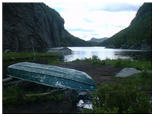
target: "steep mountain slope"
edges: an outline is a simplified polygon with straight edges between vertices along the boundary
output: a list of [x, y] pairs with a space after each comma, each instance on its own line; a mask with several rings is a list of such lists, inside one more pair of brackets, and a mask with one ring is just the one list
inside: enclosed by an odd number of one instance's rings
[[108, 39], [109, 38], [105, 37], [103, 38], [92, 38], [88, 41], [93, 42], [98, 42], [96, 43], [102, 42]]
[[64, 20], [54, 9], [50, 8], [44, 4], [42, 3], [3, 3], [3, 51], [5, 51], [9, 49], [11, 51], [43, 51], [50, 47], [65, 46], [83, 46], [87, 44], [85, 41], [73, 36], [66, 31], [64, 27]]
[[152, 3], [144, 3], [139, 9], [137, 13], [135, 18], [132, 21], [129, 27], [126, 28], [113, 36], [107, 40], [103, 41], [100, 45], [107, 46], [105, 47], [118, 48], [124, 48], [141, 49], [146, 49], [151, 50], [152, 46]]

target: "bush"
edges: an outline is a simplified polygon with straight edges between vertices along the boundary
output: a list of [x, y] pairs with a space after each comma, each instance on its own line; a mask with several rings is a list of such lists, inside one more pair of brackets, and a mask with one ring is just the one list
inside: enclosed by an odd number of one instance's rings
[[152, 106], [150, 102], [150, 98], [145, 94], [139, 90], [136, 86], [124, 86], [121, 84], [105, 84], [101, 86], [100, 86], [97, 91], [96, 91], [92, 94], [92, 98], [93, 106], [94, 104], [93, 110], [84, 110], [83, 113], [109, 113], [107, 114], [116, 113], [151, 113]]
[[9, 86], [7, 89], [3, 90], [3, 103], [6, 104], [20, 104], [20, 102], [21, 104], [20, 99], [22, 99], [24, 93], [25, 92], [16, 85], [12, 86]]
[[99, 59], [98, 56], [94, 56], [96, 55], [92, 56], [92, 58], [87, 58], [89, 59], [86, 58], [83, 60], [82, 61], [89, 63], [93, 65], [105, 65], [105, 61]]
[[134, 60], [134, 61], [127, 59], [121, 59], [113, 60], [107, 59], [106, 61], [105, 59], [105, 64], [112, 65], [112, 66], [125, 68], [126, 67], [131, 67], [136, 68], [140, 70], [151, 70], [152, 68], [152, 62], [150, 61], [146, 61]]

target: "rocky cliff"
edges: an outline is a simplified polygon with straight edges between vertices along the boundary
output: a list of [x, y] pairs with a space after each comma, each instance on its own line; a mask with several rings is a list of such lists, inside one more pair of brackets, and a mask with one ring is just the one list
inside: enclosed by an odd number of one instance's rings
[[3, 51], [8, 51], [8, 50], [17, 52], [22, 51], [44, 51], [48, 48], [52, 47], [65, 46], [69, 45], [72, 46], [82, 46], [86, 45], [86, 42], [76, 37], [75, 37], [65, 30], [64, 25], [64, 20], [54, 9], [50, 8], [44, 4], [42, 3], [3, 3]]

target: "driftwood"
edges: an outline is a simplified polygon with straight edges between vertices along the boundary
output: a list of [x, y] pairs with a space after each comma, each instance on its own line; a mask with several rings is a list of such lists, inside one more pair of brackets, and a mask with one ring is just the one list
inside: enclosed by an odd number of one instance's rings
[[51, 93], [63, 90], [64, 90], [66, 89], [62, 89], [58, 90], [60, 89], [56, 89], [54, 90], [53, 90], [49, 92], [41, 93], [29, 94], [25, 94], [26, 98], [27, 97], [39, 96], [43, 96], [51, 94]]
[[24, 96], [28, 97], [39, 96], [43, 96], [51, 94], [53, 92], [45, 92], [47, 93], [43, 93], [31, 94], [27, 94]]
[[3, 82], [7, 82], [13, 79], [12, 77], [8, 77], [8, 78], [3, 79]]

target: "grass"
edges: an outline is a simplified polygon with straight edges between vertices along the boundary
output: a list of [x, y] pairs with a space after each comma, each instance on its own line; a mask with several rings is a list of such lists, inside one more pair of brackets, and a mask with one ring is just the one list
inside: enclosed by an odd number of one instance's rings
[[93, 108], [93, 110], [83, 110], [82, 113], [90, 113], [101, 114], [99, 113], [106, 114], [151, 114], [152, 112], [152, 73], [150, 72], [143, 72], [139, 74], [138, 74], [125, 78], [115, 78], [115, 83], [107, 83], [99, 86], [98, 89], [91, 94], [92, 98]]
[[118, 83], [114, 84], [105, 84], [100, 86], [97, 91], [93, 92], [92, 95], [92, 100], [93, 106], [94, 104], [93, 110], [85, 110], [81, 113], [97, 113], [110, 114], [114, 113], [121, 114], [125, 113], [124, 114], [128, 113], [129, 114], [135, 113], [139, 114], [152, 113], [152, 109], [151, 98], [147, 95], [144, 92], [140, 91], [140, 89], [135, 86], [129, 85], [124, 85], [120, 83], [116, 84]]
[[[73, 61], [76, 62], [84, 62], [89, 63], [93, 65], [111, 65], [115, 67], [123, 67], [121, 68], [129, 67], [133, 67], [141, 70], [144, 72], [137, 74], [133, 75], [129, 77], [123, 78], [114, 78], [115, 83], [107, 83], [99, 86], [97, 90], [92, 93], [92, 101], [94, 106], [94, 110], [83, 110], [82, 113], [103, 113], [107, 114], [116, 113], [151, 113], [152, 111], [151, 99], [152, 93], [152, 74], [153, 73], [148, 70], [152, 70], [152, 62], [150, 61], [128, 60], [123, 59], [113, 60], [108, 59], [106, 60], [100, 60], [95, 56], [93, 56], [93, 57], [89, 59], [79, 60]], [[39, 101], [45, 101], [52, 100], [54, 101], [63, 100], [63, 93], [57, 93], [49, 95], [47, 95], [43, 97], [26, 97], [24, 96], [27, 91], [26, 90], [17, 86], [11, 86], [3, 90], [3, 104], [9, 108], [9, 107], [13, 108], [15, 105], [20, 104], [31, 103], [35, 103]], [[12, 62], [12, 60], [16, 62], [20, 61], [21, 59], [25, 61], [29, 58], [30, 58], [30, 60], [34, 58], [33, 54], [29, 55], [26, 53], [19, 53], [12, 54], [14, 53], [10, 53], [8, 54], [4, 54], [3, 57], [3, 61], [6, 62]], [[36, 57], [40, 60], [34, 60], [37, 61], [45, 62], [41, 59], [46, 58], [44, 60], [48, 59], [50, 60], [45, 63], [49, 64], [53, 64], [58, 62], [57, 57], [58, 59], [58, 56], [50, 54], [46, 54], [36, 53], [38, 57]], [[27, 92], [33, 93], [35, 91], [30, 91]], [[39, 92], [43, 91], [43, 89], [40, 89]], [[26, 56], [21, 56], [24, 55]], [[9, 99], [4, 99], [7, 98]]]
[[114, 85], [113, 83], [107, 83], [99, 86], [97, 90], [98, 91], [93, 92], [92, 95], [92, 102], [94, 106], [93, 110], [83, 110], [82, 113], [101, 113], [105, 114], [120, 113], [137, 113], [141, 114], [148, 113], [152, 113], [152, 103], [149, 101], [153, 100], [151, 99], [152, 93], [152, 71], [151, 73], [152, 67], [152, 62], [150, 61], [121, 59], [115, 60], [109, 60], [111, 59], [104, 60], [100, 60], [95, 56], [91, 57], [93, 58], [81, 60], [77, 60], [74, 62], [80, 62], [80, 61], [92, 64], [93, 65], [111, 65], [111, 66], [124, 68], [129, 67], [138, 69], [143, 71], [142, 73], [136, 74], [129, 77], [121, 78], [113, 77], [114, 82], [115, 81]]
[[145, 61], [135, 60], [123, 59], [113, 60], [107, 59], [106, 61], [105, 59], [105, 64], [110, 65], [117, 67], [122, 67], [123, 68], [127, 67], [131, 67], [141, 70], [151, 70], [152, 68], [152, 62], [150, 61]]
[[60, 62], [60, 56], [56, 54], [48, 53], [29, 53], [19, 52], [17, 53], [3, 53], [3, 66], [8, 66], [8, 65], [20, 62], [34, 62], [46, 64], [55, 64], [59, 62]]
[[130, 85], [131, 86], [135, 86], [141, 90], [142, 91], [146, 93], [146, 94], [150, 94], [151, 96], [152, 92], [152, 73], [150, 72], [141, 72], [143, 73], [136, 74], [126, 78], [115, 78], [114, 80], [119, 83], [123, 84], [125, 86]]
[[14, 64], [20, 62], [32, 62], [44, 64], [49, 64], [53, 65], [61, 62], [60, 57], [59, 55], [50, 53], [34, 53], [30, 52], [32, 53], [24, 52], [19, 52], [17, 53], [14, 52], [10, 53], [3, 53], [3, 78], [7, 76], [7, 67], [12, 64]]
[[146, 70], [144, 71], [148, 70], [152, 70], [152, 61], [135, 60], [126, 59], [122, 59], [112, 60], [111, 59], [101, 60], [96, 56], [92, 56], [92, 58], [80, 60], [78, 59], [73, 62], [79, 62], [81, 61], [92, 64], [93, 65], [111, 65], [115, 67], [127, 68], [125, 67], [130, 68], [128, 67], [135, 68], [141, 70]]
[[[9, 87], [4, 89], [3, 92], [3, 106], [8, 109], [12, 109], [16, 108], [13, 106], [17, 105], [15, 106], [19, 105], [32, 104], [48, 101], [60, 101], [64, 100], [64, 92], [62, 91], [56, 92], [43, 96], [26, 96], [26, 94], [34, 93], [35, 92], [28, 91], [26, 90], [22, 87], [15, 85], [11, 85], [13, 86], [9, 86]], [[36, 90], [39, 91], [41, 93], [46, 92], [44, 91], [39, 88]]]
[[58, 55], [57, 54], [45, 53], [39, 53], [35, 52], [34, 54], [34, 52], [28, 53], [30, 52], [25, 53], [27, 52], [16, 52], [18, 53], [14, 52], [9, 52], [11, 53], [3, 53], [3, 59], [4, 61], [9, 60], [22, 59], [30, 58], [41, 57], [58, 57]]

